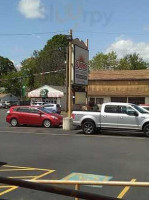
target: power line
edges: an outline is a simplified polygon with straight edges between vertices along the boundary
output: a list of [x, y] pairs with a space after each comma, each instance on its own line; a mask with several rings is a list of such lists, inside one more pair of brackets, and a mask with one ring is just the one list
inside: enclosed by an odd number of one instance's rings
[[[75, 33], [84, 33], [89, 34], [87, 33], [96, 34], [100, 34], [115, 35], [121, 35], [119, 34], [123, 35], [121, 34], [128, 35], [128, 34], [135, 35], [145, 35], [143, 36], [147, 35], [148, 37], [149, 33], [145, 33], [133, 32], [110, 32], [94, 31], [88, 31], [82, 30], [78, 31], [80, 30], [76, 31], [78, 30], [74, 31], [76, 30], [72, 31]], [[68, 30], [62, 30], [58, 31], [53, 31], [43, 32], [27, 33], [0, 33], [0, 36], [28, 36], [41, 35], [45, 35], [57, 33], [65, 33], [67, 32], [68, 34]]]
[[46, 32], [42, 32], [28, 33], [0, 33], [0, 36], [27, 36], [42, 35], [46, 35], [56, 33], [61, 33], [68, 32], [68, 30], [65, 30], [61, 31], [56, 31]]
[[124, 35], [130, 34], [133, 35], [149, 35], [149, 33], [145, 33], [133, 32], [108, 32], [94, 31], [74, 31], [72, 32], [81, 33], [87, 33], [98, 34], [102, 34], [115, 35], [121, 35], [119, 34]]
[[56, 73], [57, 73], [67, 70], [65, 69], [61, 69], [59, 70], [52, 71], [46, 72], [44, 72], [36, 74], [26, 75], [17, 77], [2, 79], [0, 79], [0, 81], [6, 81], [12, 79], [10, 80], [21, 79], [26, 78], [34, 76], [35, 78], [37, 76], [50, 74], [53, 73], [51, 74]]

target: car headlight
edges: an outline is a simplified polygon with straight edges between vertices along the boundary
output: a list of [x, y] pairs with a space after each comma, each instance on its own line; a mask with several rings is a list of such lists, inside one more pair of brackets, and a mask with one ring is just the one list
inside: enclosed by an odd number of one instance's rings
[[52, 116], [50, 117], [56, 120], [58, 120], [58, 118], [54, 116]]

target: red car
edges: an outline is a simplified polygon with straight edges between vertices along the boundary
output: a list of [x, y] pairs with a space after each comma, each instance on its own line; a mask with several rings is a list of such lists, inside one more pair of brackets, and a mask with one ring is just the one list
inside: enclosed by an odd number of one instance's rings
[[18, 125], [36, 125], [43, 126], [47, 128], [52, 127], [57, 127], [61, 125], [62, 125], [63, 118], [61, 115], [54, 113], [52, 113], [47, 109], [43, 107], [39, 107], [27, 106], [12, 106], [7, 113], [6, 122], [10, 123], [12, 127], [13, 126], [14, 127]]

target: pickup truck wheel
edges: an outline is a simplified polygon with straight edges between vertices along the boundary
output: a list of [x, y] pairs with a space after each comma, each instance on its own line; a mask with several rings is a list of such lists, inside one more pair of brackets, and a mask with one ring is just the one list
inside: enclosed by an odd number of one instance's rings
[[149, 124], [148, 124], [144, 127], [143, 131], [146, 136], [149, 137]]
[[95, 133], [95, 130], [96, 128], [94, 123], [90, 121], [86, 121], [88, 122], [84, 122], [82, 126], [83, 132], [86, 134], [91, 134]]

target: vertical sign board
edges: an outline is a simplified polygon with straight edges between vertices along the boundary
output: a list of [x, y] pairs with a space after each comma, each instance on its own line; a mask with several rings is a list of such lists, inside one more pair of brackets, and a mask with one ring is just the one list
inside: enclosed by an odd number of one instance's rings
[[79, 45], [74, 45], [74, 84], [79, 85], [88, 85], [88, 70], [89, 56], [89, 52], [88, 50], [78, 46]]
[[86, 92], [75, 92], [75, 104], [86, 104]]

